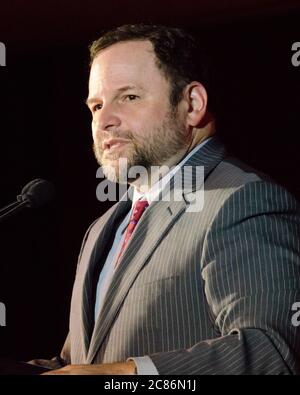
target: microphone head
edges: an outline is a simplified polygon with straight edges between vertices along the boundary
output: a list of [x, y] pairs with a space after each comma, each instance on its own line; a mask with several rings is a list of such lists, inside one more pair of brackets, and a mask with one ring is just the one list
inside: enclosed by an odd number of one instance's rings
[[54, 186], [51, 182], [41, 179], [35, 179], [28, 183], [22, 190], [21, 194], [16, 197], [19, 202], [27, 202], [26, 206], [31, 208], [34, 207], [39, 207], [47, 203], [52, 200], [55, 194], [55, 190]]

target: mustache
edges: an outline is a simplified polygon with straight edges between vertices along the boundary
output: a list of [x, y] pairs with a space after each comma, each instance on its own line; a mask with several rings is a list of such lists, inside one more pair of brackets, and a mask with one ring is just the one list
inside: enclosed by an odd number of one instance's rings
[[100, 136], [99, 137], [99, 141], [101, 142], [106, 139], [111, 139], [115, 138], [128, 139], [132, 140], [133, 139], [133, 135], [132, 132], [128, 131], [106, 131]]

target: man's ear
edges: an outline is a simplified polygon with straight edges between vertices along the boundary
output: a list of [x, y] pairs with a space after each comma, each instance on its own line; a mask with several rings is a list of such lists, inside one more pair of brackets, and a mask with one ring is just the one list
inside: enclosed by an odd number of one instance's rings
[[207, 94], [206, 90], [202, 84], [196, 81], [194, 81], [188, 85], [185, 89], [184, 94], [184, 99], [187, 105], [188, 110], [186, 114], [186, 127], [196, 127], [200, 125], [206, 113], [207, 107]]

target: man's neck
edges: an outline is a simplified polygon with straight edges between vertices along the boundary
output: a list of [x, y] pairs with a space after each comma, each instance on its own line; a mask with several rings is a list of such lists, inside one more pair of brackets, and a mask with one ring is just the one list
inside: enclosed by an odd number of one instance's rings
[[139, 178], [129, 184], [135, 187], [139, 192], [146, 192], [150, 190], [154, 183], [166, 175], [170, 170], [173, 167], [183, 160], [184, 157], [198, 145], [202, 143], [210, 137], [215, 133], [214, 123], [208, 123], [200, 132], [199, 130], [191, 135], [190, 140], [188, 147], [185, 147], [176, 154], [163, 163], [161, 166], [154, 166], [148, 173], [145, 178]]
[[151, 188], [155, 182], [164, 177], [170, 170], [174, 166], [182, 160], [186, 156], [189, 151], [185, 148], [181, 150], [175, 155], [170, 158], [159, 166], [152, 166], [152, 168], [148, 170], [144, 177], [141, 177], [129, 183], [136, 189], [140, 192], [148, 192]]

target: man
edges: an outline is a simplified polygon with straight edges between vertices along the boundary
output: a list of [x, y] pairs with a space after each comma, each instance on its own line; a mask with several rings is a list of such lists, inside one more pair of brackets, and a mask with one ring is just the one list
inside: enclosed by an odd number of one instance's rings
[[[299, 208], [294, 198], [281, 187], [266, 180], [227, 154], [222, 144], [215, 135], [215, 121], [209, 108], [205, 68], [196, 64], [196, 47], [192, 38], [179, 29], [142, 25], [126, 25], [107, 33], [91, 45], [91, 66], [87, 104], [91, 112], [95, 155], [109, 180], [120, 181], [128, 176], [130, 187], [124, 197], [105, 214], [91, 225], [84, 238], [79, 258], [71, 305], [70, 330], [60, 357], [48, 363], [54, 369], [51, 374], [287, 374], [300, 373], [300, 329], [292, 325], [292, 305], [300, 299], [300, 225]], [[129, 171], [135, 166], [143, 166], [149, 173], [133, 176]], [[137, 211], [136, 201], [145, 203], [139, 218], [131, 222]], [[182, 186], [178, 186], [179, 172], [184, 175]], [[204, 167], [204, 186], [198, 171]]]

